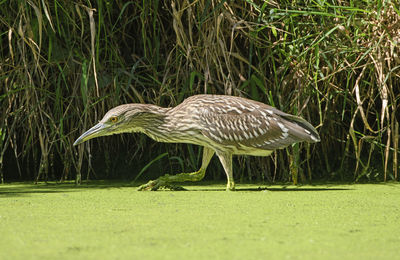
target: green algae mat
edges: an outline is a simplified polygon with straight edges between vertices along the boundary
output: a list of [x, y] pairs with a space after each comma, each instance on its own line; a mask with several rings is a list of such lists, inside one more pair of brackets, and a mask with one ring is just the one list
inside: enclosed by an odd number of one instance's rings
[[174, 191], [140, 192], [122, 183], [109, 183], [95, 182], [89, 185], [57, 184], [12, 184], [0, 185], [0, 259], [400, 259], [400, 184], [317, 185], [313, 186], [278, 186], [238, 185], [236, 192], [224, 192], [224, 185], [185, 186], [189, 191]]

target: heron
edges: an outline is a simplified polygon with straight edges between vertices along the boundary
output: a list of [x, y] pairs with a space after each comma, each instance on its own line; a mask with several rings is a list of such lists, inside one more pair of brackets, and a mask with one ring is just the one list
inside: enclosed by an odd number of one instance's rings
[[216, 154], [222, 165], [227, 178], [226, 190], [235, 190], [232, 165], [232, 155], [269, 156], [274, 150], [284, 148], [294, 143], [303, 142], [315, 143], [320, 141], [320, 137], [316, 129], [303, 118], [282, 112], [276, 108], [260, 102], [236, 96], [203, 94], [191, 96], [175, 107], [165, 108], [150, 104], [140, 104], [134, 103], [120, 105], [109, 110], [97, 124], [82, 134], [73, 144], [75, 146], [93, 138], [123, 133], [143, 133], [158, 142], [175, 143], [186, 143], [203, 146], [203, 153], [201, 166], [198, 171], [173, 175], [167, 174], [140, 186], [138, 190], [156, 190], [163, 187], [170, 187], [174, 182], [199, 181], [203, 179], [207, 168], [213, 155]]

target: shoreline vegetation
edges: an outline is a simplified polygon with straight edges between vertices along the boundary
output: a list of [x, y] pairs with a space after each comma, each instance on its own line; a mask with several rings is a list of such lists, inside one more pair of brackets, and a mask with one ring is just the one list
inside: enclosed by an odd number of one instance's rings
[[[50, 180], [74, 180], [78, 183], [88, 179], [135, 179], [138, 175], [149, 179], [166, 174], [195, 171], [200, 165], [201, 149], [190, 145], [161, 144], [141, 135], [124, 135], [98, 139], [77, 147], [72, 146], [75, 139], [86, 129], [98, 121], [109, 108], [125, 103], [150, 103], [165, 107], [178, 105], [184, 98], [202, 93], [242, 96], [269, 104], [285, 112], [301, 116], [315, 126], [321, 137], [321, 143], [311, 145], [301, 144], [275, 152], [269, 157], [234, 157], [235, 180], [242, 181], [288, 182], [298, 178], [300, 183], [315, 181], [398, 181], [400, 72], [400, 13], [397, 1], [309, 1], [300, 3], [289, 1], [191, 1], [183, 0], [161, 1], [108, 1], [3, 1], [0, 5], [0, 109], [0, 172], [1, 182], [18, 179], [38, 182]], [[225, 177], [217, 161], [213, 160], [206, 174], [207, 180], [221, 180]]]

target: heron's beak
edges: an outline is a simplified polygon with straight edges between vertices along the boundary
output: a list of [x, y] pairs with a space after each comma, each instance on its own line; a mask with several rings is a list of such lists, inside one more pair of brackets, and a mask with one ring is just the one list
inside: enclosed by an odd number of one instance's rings
[[73, 145], [75, 146], [88, 140], [96, 137], [105, 135], [104, 132], [105, 129], [107, 129], [107, 125], [106, 125], [102, 123], [98, 123], [83, 134], [75, 141]]

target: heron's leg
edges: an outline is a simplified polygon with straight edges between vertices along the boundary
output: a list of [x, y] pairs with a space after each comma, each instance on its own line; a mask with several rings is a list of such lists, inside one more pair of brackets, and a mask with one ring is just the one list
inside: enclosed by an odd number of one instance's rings
[[173, 189], [178, 189], [170, 184], [177, 182], [194, 181], [199, 181], [203, 179], [205, 175], [206, 169], [211, 159], [215, 152], [211, 148], [204, 147], [203, 152], [202, 164], [201, 167], [198, 171], [190, 173], [182, 173], [174, 175], [169, 175], [167, 174], [158, 178], [158, 179], [150, 181], [147, 183], [139, 187], [138, 190], [142, 191], [145, 190], [156, 190], [161, 187], [165, 187]]
[[216, 154], [218, 156], [223, 167], [227, 176], [227, 187], [226, 189], [231, 191], [235, 190], [235, 185], [233, 177], [232, 162], [232, 153], [220, 152]]

